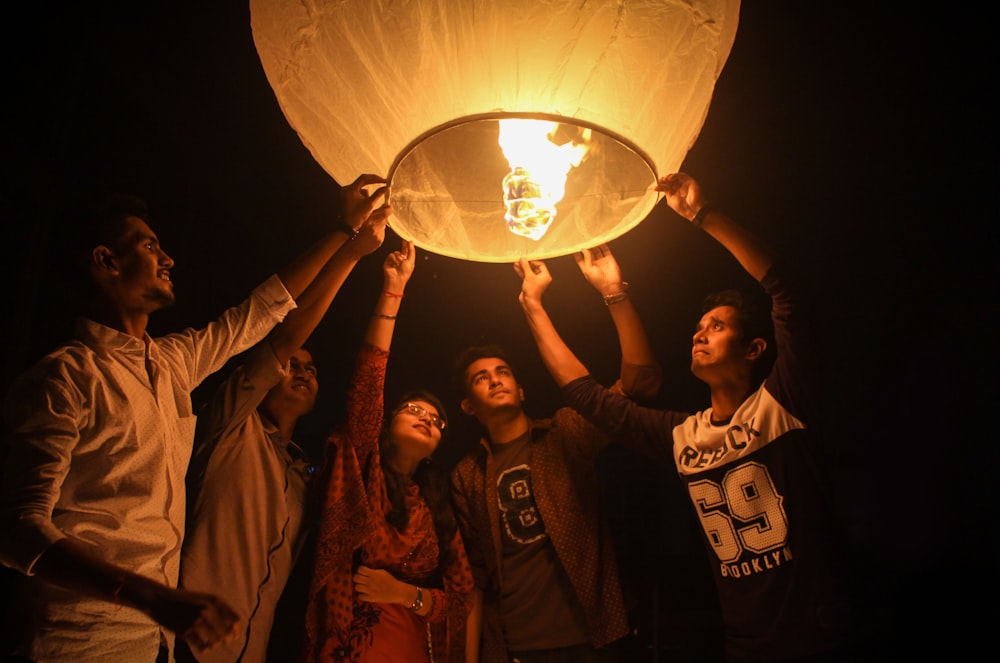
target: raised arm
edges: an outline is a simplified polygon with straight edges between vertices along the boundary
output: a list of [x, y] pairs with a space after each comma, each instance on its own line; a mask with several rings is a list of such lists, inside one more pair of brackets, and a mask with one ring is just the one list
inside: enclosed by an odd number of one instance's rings
[[323, 267], [340, 247], [349, 239], [355, 235], [366, 219], [383, 217], [387, 219], [392, 209], [379, 203], [387, 193], [387, 186], [378, 186], [373, 193], [367, 193], [370, 187], [385, 184], [385, 179], [377, 175], [363, 174], [352, 183], [342, 188], [340, 194], [342, 216], [338, 216], [329, 232], [295, 260], [277, 273], [289, 294], [297, 300], [317, 276]]
[[669, 206], [681, 216], [703, 229], [727, 249], [751, 276], [760, 282], [764, 277], [774, 261], [774, 255], [759, 239], [712, 205], [705, 195], [697, 181], [684, 173], [677, 173], [661, 177], [656, 188], [663, 193]]
[[546, 266], [542, 261], [530, 261], [522, 257], [513, 267], [522, 280], [522, 284], [519, 301], [544, 364], [560, 388], [575, 379], [589, 374], [588, 370], [569, 348], [558, 333], [542, 303], [542, 296], [553, 279]]
[[405, 293], [406, 286], [414, 269], [416, 249], [410, 241], [403, 240], [400, 249], [389, 254], [383, 264], [383, 289], [378, 298], [375, 309], [366, 331], [364, 342], [387, 352], [390, 347], [396, 319]]
[[623, 278], [619, 264], [606, 243], [591, 249], [586, 249], [575, 255], [576, 262], [586, 280], [594, 287], [601, 296], [611, 315], [618, 337], [622, 362], [619, 380], [614, 387], [634, 398], [650, 398], [656, 395], [662, 382], [662, 370], [653, 353], [645, 329], [628, 294], [629, 285]]
[[298, 299], [298, 307], [290, 312], [282, 323], [277, 326], [268, 338], [276, 357], [281, 364], [285, 364], [294, 352], [303, 345], [323, 318], [337, 293], [358, 261], [378, 248], [384, 239], [385, 229], [391, 211], [387, 205], [383, 205], [370, 213], [353, 237], [341, 245]]
[[606, 243], [591, 249], [586, 249], [575, 255], [576, 262], [586, 280], [594, 287], [601, 296], [608, 309], [618, 333], [623, 363], [644, 366], [656, 365], [657, 361], [654, 355], [646, 333], [636, 310], [628, 294], [628, 284], [623, 278], [619, 264]]

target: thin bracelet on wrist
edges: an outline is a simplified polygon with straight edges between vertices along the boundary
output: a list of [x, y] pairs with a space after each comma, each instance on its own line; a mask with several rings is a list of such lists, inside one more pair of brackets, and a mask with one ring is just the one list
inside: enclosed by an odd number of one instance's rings
[[628, 290], [629, 290], [629, 282], [623, 281], [620, 284], [620, 290], [614, 293], [603, 295], [603, 300], [606, 306], [609, 306], [624, 301], [629, 298]]
[[341, 219], [334, 225], [334, 231], [341, 232], [347, 235], [349, 241], [354, 239], [357, 235], [358, 231], [356, 230], [345, 221]]

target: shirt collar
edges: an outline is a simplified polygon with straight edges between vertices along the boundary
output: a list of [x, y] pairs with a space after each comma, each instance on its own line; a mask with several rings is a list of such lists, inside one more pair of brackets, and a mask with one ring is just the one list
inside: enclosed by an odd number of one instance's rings
[[75, 338], [96, 350], [131, 352], [139, 352], [145, 355], [146, 347], [150, 345], [151, 339], [147, 333], [140, 339], [115, 329], [86, 318], [78, 318], [76, 322]]

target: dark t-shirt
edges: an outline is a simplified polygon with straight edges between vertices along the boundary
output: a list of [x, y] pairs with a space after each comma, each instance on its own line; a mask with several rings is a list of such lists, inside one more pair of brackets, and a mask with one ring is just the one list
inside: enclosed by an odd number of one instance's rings
[[511, 650], [533, 650], [563, 647], [587, 642], [584, 615], [565, 571], [560, 563], [539, 512], [532, 490], [530, 432], [506, 444], [492, 446], [498, 476], [497, 486], [503, 553], [502, 571], [504, 583], [500, 604], [501, 616], [507, 644]]
[[815, 438], [814, 424], [818, 419], [814, 385], [815, 371], [800, 295], [778, 265], [774, 266], [762, 283], [770, 297], [778, 358], [762, 386], [745, 400], [728, 422], [714, 421], [711, 408], [696, 414], [643, 408], [603, 388], [588, 376], [567, 384], [563, 392], [571, 406], [615, 435], [616, 439], [678, 472], [700, 523], [713, 569], [725, 626], [726, 649], [729, 656], [750, 660], [781, 660], [833, 649], [853, 638], [857, 631], [848, 588], [846, 547]]

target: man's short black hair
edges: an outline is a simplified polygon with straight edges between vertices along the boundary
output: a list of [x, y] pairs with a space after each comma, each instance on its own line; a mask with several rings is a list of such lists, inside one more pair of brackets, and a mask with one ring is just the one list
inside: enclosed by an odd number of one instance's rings
[[53, 237], [71, 253], [69, 257], [76, 266], [85, 266], [94, 247], [102, 245], [114, 248], [126, 231], [126, 218], [136, 217], [150, 224], [149, 209], [145, 201], [135, 195], [117, 192], [84, 195], [69, 205], [57, 221], [57, 230]]
[[503, 348], [496, 344], [489, 343], [467, 347], [459, 354], [455, 362], [453, 373], [453, 386], [457, 394], [464, 398], [468, 393], [468, 386], [465, 375], [468, 368], [471, 364], [481, 359], [490, 358], [499, 358], [514, 372], [513, 366]]
[[774, 340], [773, 322], [769, 305], [759, 298], [755, 298], [737, 289], [728, 289], [709, 294], [703, 299], [701, 311], [704, 314], [719, 306], [729, 306], [735, 310], [740, 341], [744, 346], [756, 338], [763, 338], [767, 343], [766, 350], [754, 365], [754, 375], [756, 380], [763, 380], [772, 363], [776, 352]]

